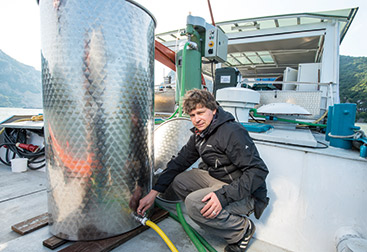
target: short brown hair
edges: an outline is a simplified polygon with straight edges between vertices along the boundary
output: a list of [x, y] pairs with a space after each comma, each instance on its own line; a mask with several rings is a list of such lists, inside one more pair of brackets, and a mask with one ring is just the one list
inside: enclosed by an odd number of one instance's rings
[[189, 113], [193, 110], [196, 109], [197, 105], [200, 105], [209, 109], [213, 111], [218, 108], [218, 106], [214, 97], [210, 92], [205, 90], [193, 89], [194, 90], [189, 90], [185, 95], [183, 101], [183, 108], [184, 112], [188, 114]]

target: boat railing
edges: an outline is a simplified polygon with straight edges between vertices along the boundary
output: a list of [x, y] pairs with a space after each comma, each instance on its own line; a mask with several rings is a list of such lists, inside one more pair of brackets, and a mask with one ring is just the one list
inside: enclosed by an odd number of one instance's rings
[[251, 81], [245, 80], [247, 81], [243, 81], [243, 83], [250, 84], [255, 84], [259, 83], [264, 84], [287, 84], [304, 85], [312, 85], [310, 84], [316, 85], [314, 84], [321, 86], [325, 86], [336, 85], [336, 83], [330, 82], [326, 83], [316, 82], [307, 82], [289, 81], [265, 81], [259, 80]]

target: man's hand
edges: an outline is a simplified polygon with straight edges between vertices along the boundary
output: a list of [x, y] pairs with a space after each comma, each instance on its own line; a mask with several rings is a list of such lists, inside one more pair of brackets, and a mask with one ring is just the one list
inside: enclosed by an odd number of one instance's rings
[[159, 194], [159, 192], [154, 190], [151, 190], [146, 196], [139, 201], [139, 205], [137, 209], [137, 213], [142, 216], [145, 214], [145, 213], [153, 204], [157, 195]]
[[137, 186], [134, 191], [130, 199], [129, 205], [130, 209], [133, 209], [131, 210], [136, 211], [138, 204], [142, 194], [142, 188], [139, 186]]
[[214, 192], [212, 192], [208, 194], [202, 199], [202, 202], [207, 202], [200, 212], [206, 218], [214, 219], [220, 212], [222, 209], [222, 207], [219, 200]]

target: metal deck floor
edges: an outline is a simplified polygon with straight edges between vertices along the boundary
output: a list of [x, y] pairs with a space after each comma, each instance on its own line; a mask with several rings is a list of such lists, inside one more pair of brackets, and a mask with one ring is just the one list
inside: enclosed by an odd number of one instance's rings
[[[24, 173], [12, 173], [10, 168], [0, 164], [0, 251], [12, 252], [25, 251], [53, 251], [42, 245], [43, 240], [47, 239], [52, 236], [47, 226], [23, 236], [12, 231], [11, 226], [25, 220], [47, 212], [47, 201], [46, 190], [47, 182], [45, 173], [38, 171], [28, 171]], [[113, 250], [114, 252], [121, 251], [160, 252], [170, 251], [164, 242], [151, 228]], [[168, 218], [158, 223], [158, 224], [176, 246], [179, 251], [197, 251], [195, 247], [182, 228], [181, 225], [171, 218]], [[201, 229], [185, 214], [186, 221], [192, 226], [219, 252], [223, 251], [226, 244], [224, 240], [218, 238], [206, 233]], [[261, 241], [255, 238], [251, 242], [247, 252], [284, 252], [286, 251]], [[159, 202], [165, 207], [175, 213], [175, 205]], [[57, 251], [70, 245], [71, 241], [54, 250]]]

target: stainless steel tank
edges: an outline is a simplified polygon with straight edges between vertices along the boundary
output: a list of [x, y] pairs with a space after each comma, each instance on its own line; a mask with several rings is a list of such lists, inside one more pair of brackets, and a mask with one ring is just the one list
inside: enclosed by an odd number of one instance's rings
[[[191, 135], [194, 134], [190, 130], [193, 126], [190, 119], [181, 117], [166, 121], [155, 128], [154, 133], [154, 156], [155, 160], [154, 175], [153, 181], [156, 182], [161, 174], [166, 168], [167, 163], [175, 156], [188, 141]], [[179, 202], [181, 201], [173, 190], [171, 185], [166, 189], [165, 193], [159, 193], [158, 198], [164, 201], [172, 203]], [[189, 169], [197, 168], [201, 159], [200, 159], [192, 165]]]
[[117, 0], [40, 0], [41, 24], [43, 101], [44, 107], [47, 170], [49, 186], [48, 191], [48, 201], [51, 233], [61, 238], [71, 240], [89, 240], [100, 239], [120, 234], [131, 230], [139, 225], [130, 215], [137, 205], [139, 199], [149, 191], [152, 183], [153, 149], [153, 129], [154, 125], [153, 110], [154, 84], [154, 38], [155, 20], [149, 12], [133, 1]]

